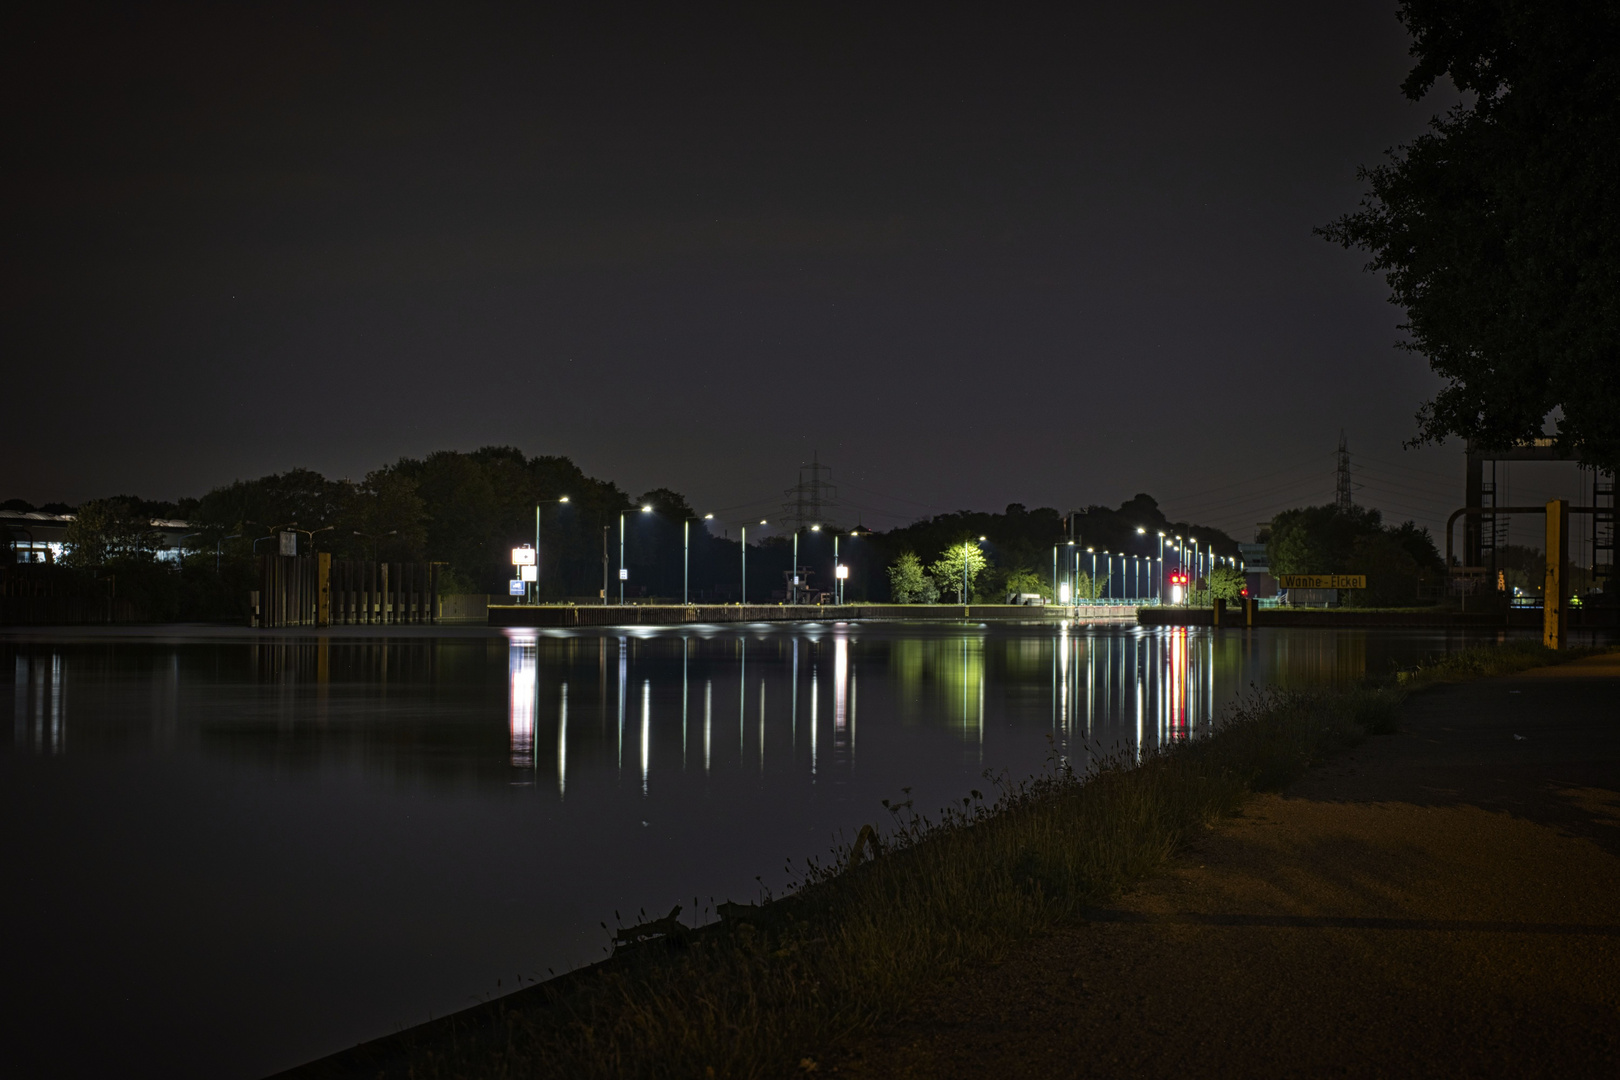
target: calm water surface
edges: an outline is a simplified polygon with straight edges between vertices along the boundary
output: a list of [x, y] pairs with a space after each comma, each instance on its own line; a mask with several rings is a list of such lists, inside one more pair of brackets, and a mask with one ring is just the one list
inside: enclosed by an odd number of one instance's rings
[[923, 811], [987, 786], [985, 772], [1025, 778], [1061, 754], [1081, 768], [1097, 754], [1132, 753], [1205, 734], [1223, 709], [1253, 685], [1316, 685], [1357, 678], [1477, 641], [1456, 633], [1162, 629], [952, 625], [833, 624], [575, 632], [448, 630], [280, 635], [214, 629], [0, 635], [11, 741], [0, 757], [0, 912], [6, 928], [4, 1039], [10, 1063], [53, 1075], [259, 1076], [600, 957], [614, 917], [751, 898], [788, 880], [787, 867], [884, 817], [879, 801], [907, 789]]

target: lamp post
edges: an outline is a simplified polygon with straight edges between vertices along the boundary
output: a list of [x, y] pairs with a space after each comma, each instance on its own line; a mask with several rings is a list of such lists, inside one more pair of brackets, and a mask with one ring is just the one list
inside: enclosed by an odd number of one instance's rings
[[1065, 557], [1064, 573], [1068, 578], [1069, 603], [1072, 605], [1078, 603], [1076, 573], [1078, 558], [1078, 549], [1073, 539], [1067, 541], [1065, 546], [1069, 549]]
[[689, 605], [689, 562], [690, 540], [690, 523], [695, 520], [713, 520], [713, 513], [705, 515], [701, 518], [689, 517], [684, 520], [683, 525], [683, 605]]
[[[799, 584], [799, 566], [797, 560], [798, 537], [802, 527], [796, 527], [793, 534], [792, 551], [792, 565], [790, 573], [789, 586], [790, 591], [789, 604], [796, 604]], [[810, 526], [810, 531], [820, 532], [821, 525], [817, 523]]]
[[976, 542], [968, 541], [963, 541], [963, 558], [964, 562], [963, 577], [962, 602], [965, 608], [968, 602], [969, 584], [969, 544], [972, 543], [975, 551], [977, 549], [977, 545], [986, 542], [987, 538], [981, 535]]
[[[747, 549], [746, 532], [747, 525], [743, 525], [741, 529], [742, 542], [741, 547], [741, 565], [742, 569], [741, 588], [741, 605], [746, 605], [746, 553]], [[759, 525], [763, 526], [767, 524], [766, 519], [761, 519]]]
[[844, 593], [843, 585], [847, 575], [847, 569], [839, 562], [839, 535], [835, 530], [833, 534], [834, 556], [834, 601], [836, 605], [842, 605]]
[[1163, 565], [1165, 533], [1160, 529], [1157, 533], [1158, 543], [1158, 575], [1155, 582], [1155, 604], [1163, 604], [1163, 576], [1164, 570]]
[[1191, 546], [1192, 564], [1192, 572], [1188, 584], [1188, 599], [1190, 604], [1190, 595], [1195, 588], [1199, 573], [1199, 564], [1198, 543], [1195, 537], [1189, 536], [1188, 541]]
[[[625, 512], [621, 511], [619, 518], [619, 605], [624, 606], [625, 583], [627, 576], [624, 555], [625, 534], [624, 529]], [[649, 505], [645, 505], [640, 508], [641, 513], [651, 513], [653, 508]]]
[[261, 542], [265, 540], [276, 539], [280, 532], [285, 529], [297, 530], [297, 521], [271, 527], [268, 531], [268, 535], [254, 539], [252, 546], [253, 553], [257, 555], [257, 543]]
[[[541, 521], [542, 505], [537, 503], [535, 510], [535, 539], [534, 548], [536, 555], [536, 579], [534, 583], [534, 604], [539, 605], [539, 581], [538, 577], [541, 564]], [[570, 502], [570, 496], [564, 495], [557, 500], [558, 504], [566, 504]]]
[[398, 529], [381, 534], [374, 535], [355, 530], [353, 535], [367, 539], [371, 542], [372, 550], [372, 561], [376, 561], [376, 541], [382, 537], [397, 535]]

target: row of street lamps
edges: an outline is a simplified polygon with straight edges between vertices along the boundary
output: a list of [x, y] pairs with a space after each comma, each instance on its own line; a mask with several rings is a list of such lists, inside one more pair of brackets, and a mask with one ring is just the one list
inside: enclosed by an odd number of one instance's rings
[[[1216, 554], [1208, 547], [1201, 552], [1196, 537], [1183, 537], [1157, 531], [1159, 553], [1157, 557], [1103, 551], [1107, 581], [1113, 576], [1112, 558], [1120, 557], [1122, 574], [1128, 569], [1134, 574], [1136, 599], [1143, 598], [1141, 575], [1144, 563], [1151, 573], [1157, 568], [1154, 603], [1162, 603], [1166, 581], [1165, 566], [1166, 543], [1177, 556], [1174, 562], [1178, 571], [1192, 570], [1188, 585], [1211, 572], [1218, 566], [1237, 566], [1237, 560]], [[1053, 586], [1061, 604], [1078, 599], [1073, 581], [1078, 575], [1079, 558], [1082, 553], [1076, 541], [1071, 540], [1053, 547]], [[1058, 551], [1065, 546], [1071, 549], [1069, 564], [1070, 582], [1059, 584]], [[1091, 556], [1091, 599], [1096, 600], [1097, 562], [1098, 550], [1087, 546], [1083, 552]], [[1172, 586], [1172, 603], [1182, 603], [1181, 585]], [[1137, 535], [1146, 535], [1146, 527], [1136, 527]], [[1062, 595], [1067, 590], [1068, 598]]]
[[[1122, 574], [1129, 567], [1134, 579], [1136, 599], [1143, 598], [1141, 575], [1145, 563], [1151, 575], [1156, 565], [1155, 603], [1163, 603], [1166, 544], [1176, 555], [1176, 569], [1185, 571], [1191, 563], [1189, 585], [1219, 565], [1237, 566], [1237, 560], [1215, 554], [1211, 548], [1200, 551], [1197, 537], [1173, 535], [1158, 530], [1158, 558], [1103, 551], [1109, 581], [1113, 575], [1112, 559], [1120, 557]], [[1078, 573], [1080, 549], [1074, 539], [1053, 547], [1053, 591], [1060, 604], [1075, 600], [1073, 582]], [[713, 513], [683, 519], [683, 604], [689, 604], [690, 526], [694, 521], [713, 521]], [[619, 513], [619, 605], [624, 605], [628, 571], [625, 561], [625, 519], [630, 510]], [[835, 602], [843, 604], [848, 568], [839, 559], [839, 535], [834, 532]], [[537, 505], [535, 523], [533, 601], [539, 603], [538, 577], [543, 505]], [[793, 530], [793, 563], [790, 578], [790, 602], [796, 602], [799, 587], [798, 540], [802, 527]], [[747, 603], [747, 523], [741, 527], [741, 603]], [[976, 547], [988, 541], [985, 535], [963, 543], [963, 603], [967, 601], [969, 586], [969, 543]], [[1071, 549], [1069, 564], [1070, 578], [1067, 589], [1059, 586], [1058, 551], [1065, 546]], [[607, 538], [604, 534], [602, 604], [608, 603], [608, 565]], [[1096, 600], [1097, 550], [1087, 546], [1083, 552], [1091, 556], [1092, 599]], [[1172, 603], [1182, 602], [1180, 584], [1173, 586]], [[652, 505], [642, 505], [638, 512], [651, 515], [654, 511]], [[813, 523], [808, 530], [819, 533], [823, 526]], [[571, 500], [565, 494], [556, 503], [567, 504]], [[1137, 535], [1147, 535], [1144, 527], [1136, 528]], [[758, 526], [768, 526], [768, 519], [760, 519]], [[848, 535], [860, 536], [858, 529]]]
[[[519, 554], [523, 549], [514, 549], [514, 565], [518, 565], [520, 559], [532, 559], [533, 579], [527, 583], [533, 586], [532, 602], [539, 603], [539, 574], [543, 504], [537, 504], [535, 512], [535, 538], [532, 557]], [[693, 522], [714, 520], [714, 513], [689, 517], [683, 519], [683, 604], [690, 604], [690, 526]], [[619, 605], [625, 604], [625, 582], [629, 579], [625, 558], [625, 518], [630, 511], [621, 511], [619, 515], [618, 546]], [[848, 576], [848, 567], [839, 561], [839, 534], [834, 533], [835, 596], [838, 603], [844, 600], [844, 584]], [[747, 523], [741, 526], [741, 602], [746, 604], [746, 589]], [[797, 559], [799, 528], [793, 532], [793, 568], [791, 576], [792, 599], [796, 600], [800, 577]], [[608, 604], [608, 561], [607, 538], [604, 534], [602, 603]], [[639, 513], [650, 514], [655, 510], [650, 504], [639, 507]], [[558, 497], [557, 505], [570, 503], [570, 496]], [[807, 527], [814, 532], [822, 531], [819, 523]], [[768, 526], [768, 519], [760, 519], [758, 526]], [[858, 529], [848, 534], [852, 536], [862, 535]]]

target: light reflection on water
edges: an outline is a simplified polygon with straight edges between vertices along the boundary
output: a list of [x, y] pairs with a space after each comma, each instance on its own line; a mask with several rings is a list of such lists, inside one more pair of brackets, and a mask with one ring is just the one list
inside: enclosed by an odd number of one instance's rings
[[[0, 745], [1, 924], [15, 929], [0, 979], [16, 1007], [0, 1015], [9, 1060], [26, 1065], [32, 1052], [55, 1073], [159, 1072], [171, 1076], [255, 1076], [440, 1013], [529, 978], [599, 957], [608, 913], [714, 899], [748, 900], [788, 879], [782, 859], [824, 853], [837, 835], [882, 822], [880, 802], [909, 787], [919, 809], [932, 809], [985, 785], [986, 770], [1020, 780], [1060, 758], [1083, 770], [1100, 756], [1136, 755], [1208, 733], [1222, 709], [1253, 685], [1315, 685], [1358, 679], [1470, 641], [1456, 634], [1030, 626], [832, 624], [587, 632], [418, 631], [311, 635], [62, 633], [0, 636], [0, 673], [11, 672], [11, 746]], [[78, 1018], [94, 1014], [102, 1037], [77, 1039]]]
[[[1081, 768], [1097, 757], [1140, 756], [1209, 732], [1233, 697], [1263, 685], [1308, 686], [1358, 681], [1368, 675], [1367, 635], [1320, 631], [1260, 636], [1171, 628], [1151, 630], [1062, 626], [1044, 634], [1013, 633], [981, 627], [945, 634], [896, 636], [893, 631], [839, 624], [792, 633], [772, 626], [732, 635], [711, 631], [608, 635], [603, 641], [618, 658], [614, 672], [616, 776], [623, 777], [627, 747], [645, 797], [660, 768], [695, 769], [694, 746], [706, 775], [716, 767], [715, 724], [734, 731], [736, 742], [720, 754], [722, 768], [766, 774], [769, 725], [781, 721], [786, 740], [781, 750], [811, 784], [853, 770], [856, 761], [858, 677], [863, 668], [874, 667], [891, 686], [893, 714], [904, 725], [926, 723], [955, 736], [983, 764], [989, 699], [998, 718], [1028, 726], [1030, 690], [1042, 668], [1048, 677], [1051, 745], [1060, 759]], [[519, 770], [554, 771], [559, 799], [566, 795], [569, 746], [567, 726], [570, 680], [579, 681], [577, 636], [511, 632], [508, 639], [510, 761]], [[1416, 659], [1424, 647], [1415, 640], [1388, 652], [1386, 667]], [[537, 752], [536, 731], [556, 726], [556, 755]], [[678, 737], [679, 755], [659, 757], [652, 744]], [[716, 714], [715, 680], [732, 709]], [[584, 686], [603, 681], [586, 663]], [[823, 762], [822, 738], [831, 737], [831, 759]], [[876, 647], [863, 650], [863, 634], [877, 637]], [[592, 747], [576, 742], [574, 752], [591, 756]], [[701, 732], [695, 739], [690, 724], [701, 714]], [[784, 703], [771, 713], [767, 701]]]

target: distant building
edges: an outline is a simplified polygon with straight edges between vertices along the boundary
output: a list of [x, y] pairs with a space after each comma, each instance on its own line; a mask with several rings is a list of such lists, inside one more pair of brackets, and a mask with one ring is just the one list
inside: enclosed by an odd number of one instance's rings
[[1266, 599], [1277, 597], [1279, 591], [1277, 583], [1269, 569], [1267, 548], [1270, 532], [1270, 523], [1262, 523], [1258, 528], [1255, 543], [1242, 543], [1238, 544], [1249, 598]]
[[[18, 563], [54, 563], [60, 561], [67, 549], [66, 538], [68, 527], [77, 515], [40, 512], [0, 511], [0, 530]], [[197, 531], [191, 523], [177, 520], [153, 519], [150, 523], [153, 530], [162, 536], [164, 545], [157, 553], [158, 559], [178, 562], [183, 552], [182, 542]]]

